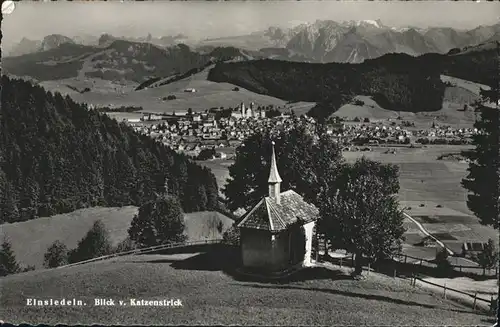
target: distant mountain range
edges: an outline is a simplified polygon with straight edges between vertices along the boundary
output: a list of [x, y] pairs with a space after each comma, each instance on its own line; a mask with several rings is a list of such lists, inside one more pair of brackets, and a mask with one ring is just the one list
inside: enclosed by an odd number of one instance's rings
[[306, 57], [311, 61], [324, 63], [329, 62], [343, 62], [358, 63], [368, 59], [376, 58], [388, 53], [406, 53], [414, 56], [426, 53], [446, 53], [454, 48], [461, 48], [487, 42], [500, 40], [500, 23], [492, 26], [481, 26], [466, 31], [443, 27], [421, 29], [412, 27], [398, 28], [386, 26], [379, 20], [351, 21], [346, 22], [324, 21], [319, 21], [309, 24], [304, 24], [288, 29], [271, 27], [264, 31], [241, 36], [206, 40], [201, 43], [207, 45], [226, 46], [230, 45], [244, 49], [251, 50], [258, 48], [284, 48]]
[[194, 40], [182, 34], [172, 36], [152, 37], [150, 33], [144, 37], [135, 38], [127, 37], [120, 37], [104, 34], [99, 37], [86, 35], [72, 38], [57, 34], [46, 36], [43, 40], [37, 41], [24, 38], [7, 55], [15, 56], [53, 49], [64, 43], [71, 43], [89, 46], [108, 46], [113, 40], [122, 40], [139, 43], [149, 43], [161, 48], [169, 47], [182, 43], [188, 45], [195, 51], [204, 52], [207, 48], [212, 49], [216, 47], [233, 47], [252, 52], [257, 52], [259, 57], [265, 57], [273, 59], [327, 63], [328, 62], [341, 62], [358, 63], [368, 59], [376, 58], [388, 53], [404, 53], [415, 56], [427, 53], [446, 53], [452, 49], [475, 45], [487, 42], [500, 40], [500, 23], [492, 26], [479, 26], [470, 30], [461, 30], [445, 27], [435, 27], [424, 29], [412, 27], [399, 28], [386, 26], [379, 20], [372, 20], [337, 22], [329, 20], [319, 20], [313, 23], [303, 24], [290, 28], [270, 27], [266, 30], [245, 35], [212, 39], [208, 39], [201, 41]]
[[2, 63], [4, 72], [13, 75], [32, 78], [39, 81], [59, 80], [70, 78], [78, 78], [82, 80], [90, 78], [98, 78], [115, 82], [128, 81], [140, 84], [152, 78], [165, 77], [183, 74], [193, 69], [203, 67], [207, 64], [230, 60], [248, 60], [268, 58], [281, 60], [306, 61], [306, 58], [286, 49], [254, 51], [242, 50], [232, 47], [225, 47], [205, 46], [196, 51], [182, 43], [168, 47], [162, 47], [144, 42], [136, 42], [118, 39], [108, 35], [101, 36], [98, 41], [98, 45], [85, 45], [77, 44], [65, 36], [54, 35], [46, 38], [40, 46], [42, 51], [35, 52], [13, 57], [4, 57]]

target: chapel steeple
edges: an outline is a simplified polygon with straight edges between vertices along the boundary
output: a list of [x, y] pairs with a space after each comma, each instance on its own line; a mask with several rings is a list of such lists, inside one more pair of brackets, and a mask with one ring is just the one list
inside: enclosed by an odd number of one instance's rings
[[272, 153], [271, 162], [270, 173], [268, 181], [269, 189], [269, 197], [273, 199], [274, 199], [277, 204], [280, 204], [280, 185], [282, 181], [277, 168], [275, 152], [274, 145], [274, 140], [272, 143]]

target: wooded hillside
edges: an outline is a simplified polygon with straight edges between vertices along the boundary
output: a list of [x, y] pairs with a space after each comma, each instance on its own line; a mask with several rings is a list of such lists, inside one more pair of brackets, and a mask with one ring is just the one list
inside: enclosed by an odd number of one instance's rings
[[139, 205], [164, 191], [164, 180], [168, 179], [169, 193], [179, 197], [185, 211], [213, 210], [217, 205], [218, 192], [215, 177], [210, 171], [192, 162], [186, 157], [176, 153], [146, 136], [139, 135], [128, 126], [73, 101], [68, 97], [64, 98], [58, 93], [53, 94], [22, 80], [16, 80], [3, 76], [0, 138], [0, 223], [20, 221], [67, 212], [89, 206], [108, 206]]
[[440, 78], [441, 73], [485, 84], [493, 78], [491, 74], [497, 60], [493, 49], [453, 55], [428, 54], [416, 57], [405, 54], [390, 54], [358, 64], [336, 63], [324, 64], [302, 63], [272, 60], [265, 60], [217, 64], [210, 72], [208, 79], [217, 82], [226, 82], [238, 85], [255, 92], [272, 96], [291, 101], [300, 101], [317, 102], [318, 106], [312, 109], [310, 114], [319, 118], [328, 116], [344, 104], [350, 101], [354, 95], [370, 95], [385, 109], [411, 112], [432, 111], [441, 110], [445, 87]]

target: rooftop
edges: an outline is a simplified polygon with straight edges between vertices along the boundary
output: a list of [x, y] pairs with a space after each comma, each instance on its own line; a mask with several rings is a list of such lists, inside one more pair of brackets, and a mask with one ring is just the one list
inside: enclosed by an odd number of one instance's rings
[[293, 190], [290, 190], [280, 193], [281, 199], [279, 205], [271, 197], [265, 197], [255, 206], [247, 214], [238, 225], [239, 228], [246, 228], [257, 229], [275, 232], [284, 230], [298, 222], [306, 223], [317, 220], [319, 214], [318, 210], [315, 206], [304, 201], [302, 197]]

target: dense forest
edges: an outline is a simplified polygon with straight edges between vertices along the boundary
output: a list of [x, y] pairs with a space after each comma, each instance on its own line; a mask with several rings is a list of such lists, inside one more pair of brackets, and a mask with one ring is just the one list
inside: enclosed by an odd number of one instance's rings
[[390, 110], [415, 112], [420, 111], [435, 111], [441, 109], [445, 86], [440, 79], [441, 73], [485, 84], [491, 84], [492, 73], [497, 61], [494, 49], [453, 55], [428, 54], [416, 57], [405, 54], [390, 54], [358, 64], [331, 63], [327, 64], [302, 63], [272, 60], [268, 59], [248, 62], [220, 63], [210, 71], [208, 79], [217, 82], [229, 82], [258, 93], [277, 97], [285, 100], [318, 102], [317, 106], [309, 114], [319, 118], [325, 117], [336, 111], [340, 106], [351, 100], [353, 95], [370, 95], [383, 107]]
[[2, 95], [0, 141], [0, 223], [22, 221], [71, 211], [88, 206], [108, 206], [139, 205], [154, 198], [159, 193], [164, 192], [167, 184], [169, 194], [178, 196], [185, 212], [216, 209], [218, 192], [214, 175], [207, 169], [199, 166], [184, 156], [178, 154], [146, 136], [139, 135], [127, 126], [73, 101], [68, 97], [63, 97], [58, 93], [53, 94], [28, 82], [2, 76]]

